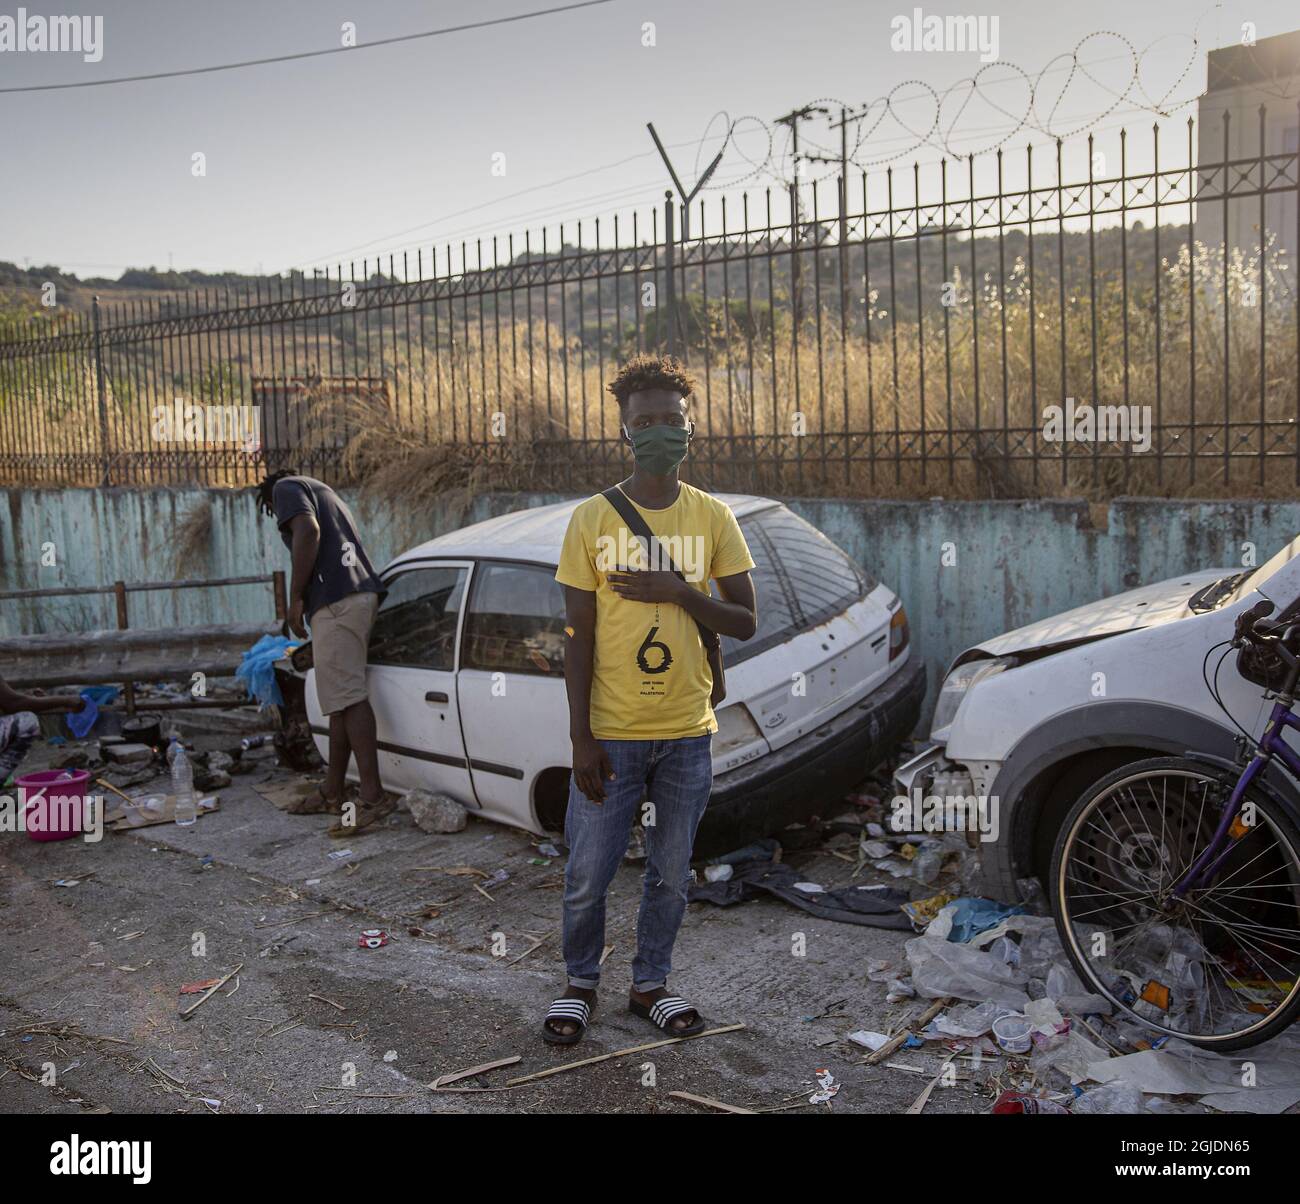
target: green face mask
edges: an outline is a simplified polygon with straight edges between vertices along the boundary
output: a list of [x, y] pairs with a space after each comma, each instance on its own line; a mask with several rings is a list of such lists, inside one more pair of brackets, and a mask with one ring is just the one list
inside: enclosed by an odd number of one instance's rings
[[647, 472], [657, 476], [667, 475], [677, 468], [687, 455], [690, 432], [688, 427], [656, 425], [629, 433], [636, 463]]

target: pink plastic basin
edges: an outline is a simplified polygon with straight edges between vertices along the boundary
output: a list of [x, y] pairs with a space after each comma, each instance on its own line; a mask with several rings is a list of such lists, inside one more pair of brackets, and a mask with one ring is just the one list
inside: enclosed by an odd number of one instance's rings
[[22, 793], [20, 801], [23, 806], [27, 834], [32, 840], [44, 841], [68, 839], [82, 833], [85, 796], [90, 774], [85, 770], [49, 770], [26, 774], [15, 779], [15, 784]]

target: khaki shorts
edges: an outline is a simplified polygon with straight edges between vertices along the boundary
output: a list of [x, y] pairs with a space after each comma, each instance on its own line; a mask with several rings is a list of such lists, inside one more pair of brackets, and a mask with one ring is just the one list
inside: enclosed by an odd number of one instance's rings
[[378, 605], [378, 595], [370, 591], [361, 591], [347, 596], [335, 603], [321, 606], [312, 614], [310, 626], [318, 701], [324, 714], [332, 715], [368, 698], [366, 671], [369, 638]]

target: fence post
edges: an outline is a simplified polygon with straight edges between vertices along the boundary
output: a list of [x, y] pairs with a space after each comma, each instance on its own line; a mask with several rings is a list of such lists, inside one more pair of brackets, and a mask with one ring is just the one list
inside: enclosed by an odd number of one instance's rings
[[102, 468], [102, 483], [105, 487], [111, 484], [111, 451], [109, 443], [105, 379], [102, 349], [100, 301], [97, 294], [92, 299], [93, 337], [93, 353], [95, 366], [97, 398], [103, 461]]
[[668, 354], [676, 356], [678, 352], [675, 268], [676, 255], [675, 250], [675, 209], [672, 191], [666, 191], [664, 204], [666, 287], [665, 323], [667, 328], [666, 343]]

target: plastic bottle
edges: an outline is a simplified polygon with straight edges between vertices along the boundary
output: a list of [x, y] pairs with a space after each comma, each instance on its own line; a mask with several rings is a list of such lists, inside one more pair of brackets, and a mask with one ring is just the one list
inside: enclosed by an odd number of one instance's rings
[[197, 804], [193, 783], [193, 771], [183, 746], [179, 740], [173, 737], [168, 750], [168, 760], [171, 768], [172, 792], [175, 799], [175, 821], [178, 826], [191, 826], [197, 821]]

